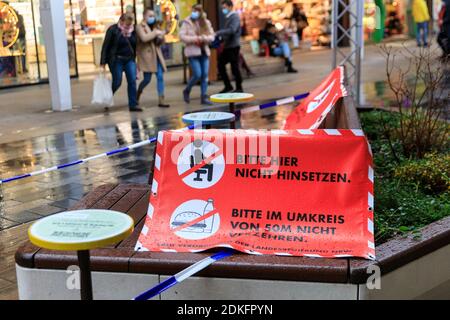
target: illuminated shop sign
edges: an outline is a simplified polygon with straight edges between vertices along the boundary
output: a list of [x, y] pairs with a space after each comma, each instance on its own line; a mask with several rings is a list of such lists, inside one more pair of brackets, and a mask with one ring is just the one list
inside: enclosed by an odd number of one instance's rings
[[0, 44], [0, 48], [9, 48], [13, 46], [16, 42], [18, 38], [19, 34], [19, 30], [18, 25], [19, 20], [17, 14], [13, 8], [7, 4], [0, 1], [0, 37], [1, 41]]

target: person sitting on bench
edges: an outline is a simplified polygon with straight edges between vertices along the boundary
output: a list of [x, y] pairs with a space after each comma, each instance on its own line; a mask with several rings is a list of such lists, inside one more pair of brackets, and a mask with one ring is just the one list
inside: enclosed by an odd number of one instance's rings
[[298, 71], [293, 68], [292, 61], [292, 57], [291, 50], [289, 46], [288, 42], [281, 40], [279, 36], [277, 28], [272, 23], [268, 22], [263, 30], [260, 31], [260, 36], [259, 41], [261, 46], [265, 45], [269, 48], [271, 56], [279, 57], [283, 57], [285, 60], [285, 64], [288, 73], [297, 73]]

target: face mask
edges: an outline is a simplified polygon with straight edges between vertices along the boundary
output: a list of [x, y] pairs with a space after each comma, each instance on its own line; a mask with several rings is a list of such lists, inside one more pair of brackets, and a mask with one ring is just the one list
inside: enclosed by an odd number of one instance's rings
[[153, 25], [156, 21], [155, 17], [150, 17], [147, 19], [147, 23], [150, 25]]
[[196, 20], [200, 18], [200, 13], [197, 11], [193, 11], [191, 15], [191, 19]]
[[228, 15], [230, 11], [228, 10], [230, 9], [223, 8], [222, 11], [224, 15]]

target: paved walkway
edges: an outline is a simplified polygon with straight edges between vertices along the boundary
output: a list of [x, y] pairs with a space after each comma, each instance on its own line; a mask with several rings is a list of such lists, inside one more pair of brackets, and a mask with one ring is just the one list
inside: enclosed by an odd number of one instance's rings
[[[130, 114], [125, 107], [116, 107], [108, 116], [100, 109], [89, 105], [92, 79], [73, 80], [74, 104], [81, 106], [72, 112], [56, 113], [47, 113], [49, 106], [49, 90], [47, 85], [43, 85], [0, 92], [0, 174], [2, 178], [24, 173], [94, 155], [143, 140], [163, 129], [182, 127], [181, 115], [188, 111], [201, 111], [197, 98], [189, 106], [181, 102], [181, 69], [167, 73], [167, 97], [173, 108], [161, 110], [156, 107], [154, 86], [143, 97], [142, 105], [147, 108], [143, 114]], [[31, 222], [47, 215], [66, 210], [95, 187], [107, 183], [121, 183], [125, 182], [146, 183], [149, 171], [149, 163], [153, 154], [153, 146], [147, 146], [129, 153], [91, 162], [87, 164], [7, 184], [2, 187], [3, 199], [0, 203], [0, 299], [13, 299], [17, 297], [14, 263], [14, 252], [26, 239], [26, 231]], [[318, 85], [330, 70], [331, 51], [324, 51], [296, 54], [295, 59], [300, 74], [280, 74], [246, 80], [245, 85], [246, 90], [255, 94], [259, 101], [267, 101], [308, 91]], [[379, 90], [384, 86], [384, 62], [376, 47], [367, 47], [364, 63], [363, 77], [366, 100], [372, 103], [387, 95], [388, 91]], [[239, 126], [246, 128], [279, 128], [294, 106], [292, 104], [242, 116]], [[117, 105], [126, 104], [124, 88], [117, 95]], [[210, 88], [211, 93], [219, 91], [222, 85], [216, 83]]]

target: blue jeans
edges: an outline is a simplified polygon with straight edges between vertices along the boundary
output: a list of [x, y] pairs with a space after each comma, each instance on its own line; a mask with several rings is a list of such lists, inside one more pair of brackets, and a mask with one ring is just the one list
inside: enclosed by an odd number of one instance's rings
[[416, 37], [417, 43], [420, 47], [422, 44], [422, 38], [423, 40], [423, 45], [427, 46], [428, 44], [428, 22], [420, 22], [422, 23], [417, 23], [417, 28]]
[[187, 84], [186, 91], [190, 92], [193, 86], [201, 79], [201, 96], [203, 97], [207, 95], [208, 87], [209, 63], [209, 58], [206, 54], [198, 57], [189, 57], [189, 61], [192, 71], [192, 77]]
[[[156, 74], [157, 80], [157, 88], [158, 94], [160, 97], [165, 95], [164, 94], [165, 89], [164, 78], [164, 70], [162, 64], [161, 64], [158, 59], [157, 66], [157, 70]], [[140, 84], [139, 87], [139, 91], [142, 92], [145, 88], [147, 86], [151, 83], [152, 73], [148, 72], [144, 72], [144, 78]]]
[[273, 49], [273, 54], [276, 56], [281, 56], [290, 60], [291, 60], [291, 50], [288, 43], [286, 42], [282, 42], [279, 46]]
[[119, 89], [122, 83], [123, 72], [125, 72], [126, 77], [128, 85], [128, 102], [130, 108], [136, 108], [137, 104], [136, 79], [137, 69], [135, 61], [132, 59], [129, 60], [115, 59], [114, 63], [110, 64], [109, 66], [112, 76], [112, 89], [114, 93]]

